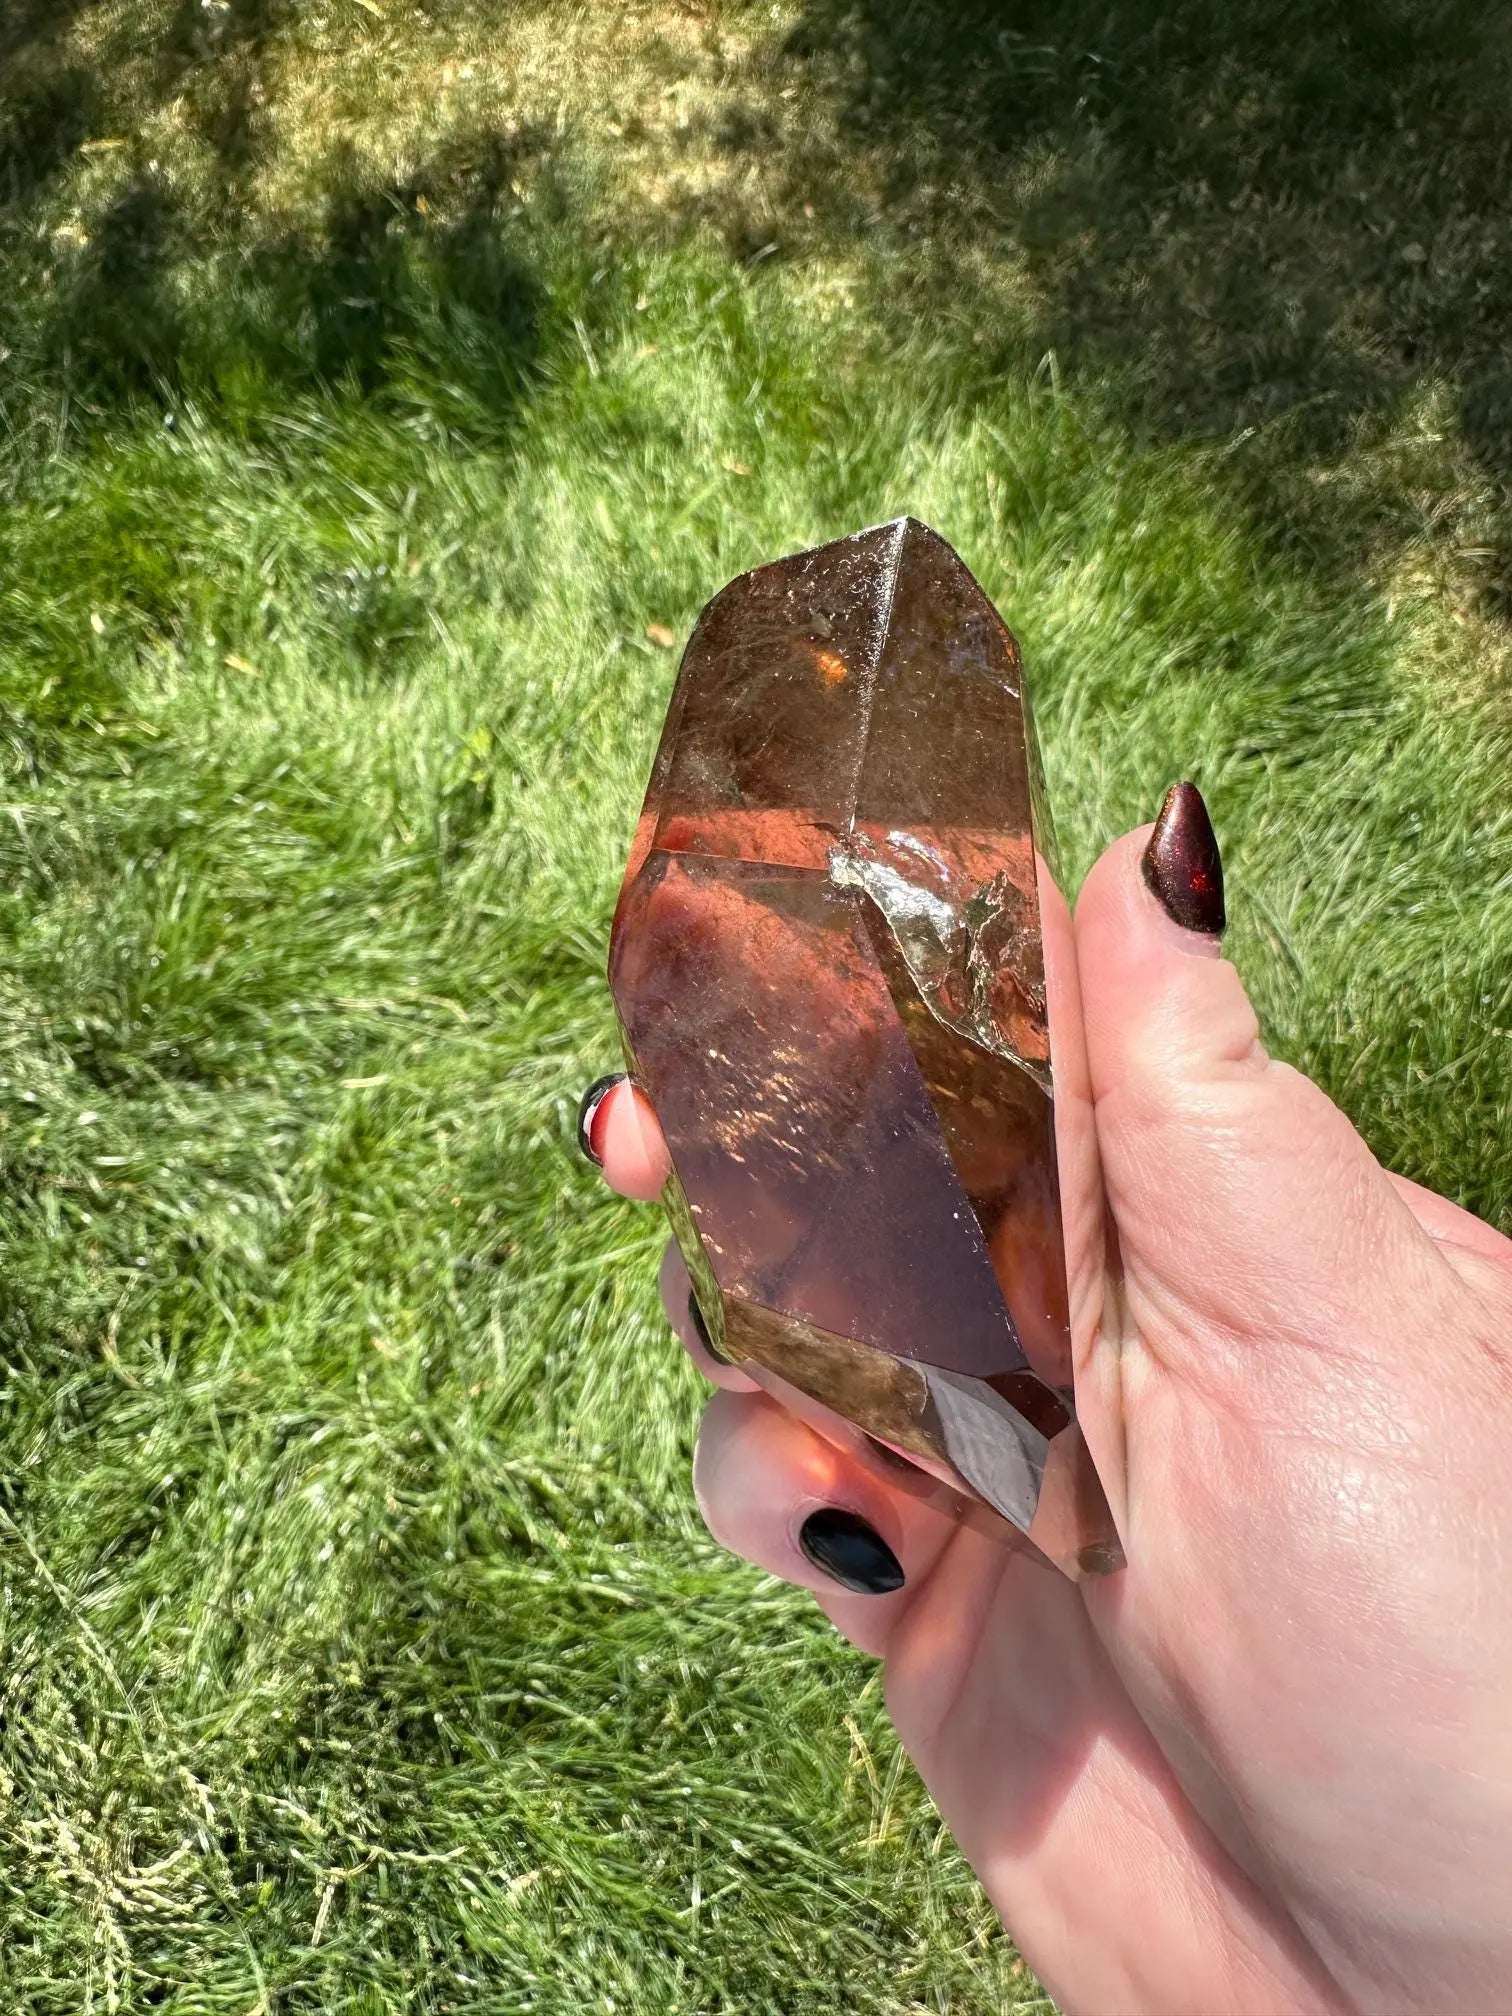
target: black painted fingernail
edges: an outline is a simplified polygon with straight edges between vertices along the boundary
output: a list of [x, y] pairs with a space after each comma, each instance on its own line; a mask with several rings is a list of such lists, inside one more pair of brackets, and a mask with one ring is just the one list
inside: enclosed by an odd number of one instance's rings
[[691, 1290], [688, 1299], [688, 1316], [700, 1343], [707, 1354], [716, 1362], [723, 1365], [730, 1365], [731, 1361], [715, 1343], [695, 1293]]
[[583, 1095], [578, 1111], [577, 1126], [578, 1145], [585, 1157], [598, 1166], [602, 1166], [602, 1156], [594, 1139], [595, 1125], [608, 1093], [627, 1078], [627, 1073], [621, 1071], [604, 1075], [592, 1083]]
[[1167, 793], [1142, 862], [1144, 881], [1176, 924], [1215, 937], [1222, 934], [1226, 925], [1222, 863], [1216, 838], [1203, 797], [1194, 783], [1184, 781], [1174, 784]]
[[904, 1586], [904, 1573], [893, 1551], [869, 1523], [855, 1513], [827, 1506], [810, 1514], [799, 1532], [799, 1544], [809, 1562], [854, 1593], [889, 1594]]

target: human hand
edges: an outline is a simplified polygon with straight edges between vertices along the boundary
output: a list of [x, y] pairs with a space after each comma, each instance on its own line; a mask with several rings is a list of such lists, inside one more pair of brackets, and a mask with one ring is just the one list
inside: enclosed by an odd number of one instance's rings
[[[1086, 1050], [1057, 1023], [1057, 1106], [1090, 1103], [1122, 1265], [1077, 1353], [1077, 1409], [1112, 1503], [1129, 1564], [1121, 1574], [1073, 1587], [989, 1513], [946, 1514], [848, 1457], [702, 1348], [675, 1248], [661, 1274], [672, 1325], [716, 1387], [699, 1440], [695, 1483], [710, 1529], [730, 1549], [811, 1590], [837, 1628], [885, 1661], [888, 1704], [901, 1738], [1025, 1955], [1070, 2016], [1223, 2016], [1502, 2010], [1512, 1959], [1512, 1499], [1512, 1244], [1448, 1202], [1382, 1171], [1348, 1121], [1310, 1081], [1266, 1056], [1242, 985], [1212, 935], [1175, 924], [1140, 872], [1150, 830], [1116, 842], [1089, 876], [1074, 918]], [[600, 1102], [592, 1140], [615, 1187], [654, 1196], [666, 1161], [653, 1118], [627, 1087]], [[884, 1593], [842, 1587], [820, 1562]]]

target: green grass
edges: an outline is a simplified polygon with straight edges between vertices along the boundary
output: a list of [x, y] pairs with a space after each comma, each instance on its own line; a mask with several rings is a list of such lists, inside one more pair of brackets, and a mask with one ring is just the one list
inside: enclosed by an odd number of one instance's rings
[[1275, 1047], [1321, 1077], [1393, 1165], [1508, 1223], [1512, 919], [1508, 602], [1506, 34], [1460, 5], [635, 7], [34, 1], [0, 25], [0, 929], [0, 1633], [0, 2005], [21, 2011], [1030, 2012], [1039, 1999], [887, 1735], [874, 1671], [831, 1639], [803, 1600], [721, 1557], [699, 1529], [686, 1479], [700, 1396], [655, 1304], [656, 1223], [603, 1193], [570, 1146], [576, 1091], [612, 1058], [605, 925], [675, 658], [651, 644], [740, 567], [908, 508], [941, 527], [1003, 602], [1037, 683], [1052, 788], [1075, 872], [1182, 773], [1209, 790], [1230, 864], [1236, 948]]

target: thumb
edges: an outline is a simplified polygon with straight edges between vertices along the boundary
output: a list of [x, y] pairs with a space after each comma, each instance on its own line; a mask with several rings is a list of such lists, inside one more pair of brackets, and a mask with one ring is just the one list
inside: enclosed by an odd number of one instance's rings
[[1432, 1241], [1345, 1115], [1307, 1077], [1267, 1056], [1243, 982], [1219, 949], [1225, 919], [1221, 861], [1207, 810], [1194, 784], [1174, 785], [1155, 824], [1116, 841], [1096, 864], [1082, 890], [1075, 919], [1090, 1085], [1105, 1183], [1129, 1289], [1146, 1311], [1158, 1307], [1166, 1348], [1180, 1351], [1184, 1337], [1208, 1347], [1214, 1328], [1232, 1338], [1324, 1337], [1368, 1351], [1383, 1308], [1400, 1305], [1405, 1275], [1444, 1266]]

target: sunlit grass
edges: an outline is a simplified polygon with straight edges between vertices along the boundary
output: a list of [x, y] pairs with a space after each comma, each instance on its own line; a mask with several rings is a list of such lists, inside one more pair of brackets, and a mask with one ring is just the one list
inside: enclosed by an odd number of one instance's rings
[[[720, 1557], [698, 1527], [685, 1477], [700, 1395], [654, 1303], [657, 1225], [605, 1195], [571, 1150], [575, 1093], [614, 1057], [602, 966], [606, 918], [675, 661], [647, 629], [685, 634], [702, 600], [740, 567], [908, 509], [941, 527], [996, 594], [1025, 645], [1072, 871], [1185, 773], [1209, 790], [1229, 862], [1235, 942], [1274, 1047], [1322, 1076], [1396, 1166], [1495, 1215], [1509, 1193], [1512, 876], [1497, 615], [1456, 557], [1489, 493], [1441, 385], [1404, 390], [1351, 435], [1271, 431], [1263, 481], [1234, 481], [1253, 436], [1156, 424], [1109, 361], [1043, 362], [1029, 335], [988, 327], [966, 240], [947, 214], [910, 269], [816, 205], [797, 250], [761, 257], [759, 189], [794, 181], [833, 76], [760, 9], [636, 16], [614, 50], [586, 11], [331, 9], [91, 9], [14, 59], [0, 397], [10, 447], [1, 530], [0, 1230], [4, 1230], [0, 1976], [16, 2009], [992, 2012], [1043, 2007], [887, 1737], [875, 1676], [790, 1595]], [[1340, 499], [1332, 544], [1265, 515], [1288, 485]], [[876, 188], [886, 149], [835, 135], [832, 191]], [[738, 100], [773, 122], [759, 174], [718, 121]], [[902, 327], [893, 294], [935, 270], [939, 313]], [[426, 96], [448, 64], [484, 98]], [[784, 100], [796, 62], [812, 62], [816, 102]], [[1415, 520], [1380, 518], [1410, 472]]]

